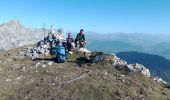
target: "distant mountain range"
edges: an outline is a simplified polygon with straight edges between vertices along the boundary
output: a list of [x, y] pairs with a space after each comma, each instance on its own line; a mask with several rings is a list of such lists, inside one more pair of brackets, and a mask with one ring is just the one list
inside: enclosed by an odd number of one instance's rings
[[[164, 57], [170, 59], [170, 38], [169, 40], [170, 35], [142, 33], [123, 33], [119, 32], [113, 33], [102, 34], [94, 32], [86, 32], [87, 45], [87, 49], [88, 48], [92, 50], [98, 50], [106, 52], [113, 52], [115, 53], [129, 51], [135, 51], [153, 54], [159, 55]], [[16, 20], [11, 20], [11, 21], [1, 24], [0, 25], [0, 51], [8, 50], [9, 49], [24, 46], [22, 45], [27, 45], [35, 43], [43, 39], [43, 35], [44, 31], [43, 29], [30, 28], [26, 27]], [[76, 34], [74, 34], [73, 33], [74, 39]]]
[[158, 55], [162, 56], [166, 58], [170, 59], [170, 38], [169, 40], [170, 35], [166, 34], [159, 34], [141, 33], [115, 33], [101, 34], [93, 32], [87, 32], [86, 34], [86, 38], [88, 41], [87, 47], [94, 50], [99, 50], [107, 52], [114, 52], [114, 53], [130, 51], [136, 51], [141, 52]]
[[152, 75], [161, 77], [166, 81], [170, 83], [170, 60], [167, 59], [163, 57], [156, 55], [149, 54], [136, 52], [119, 52], [121, 53], [117, 53], [117, 56], [125, 60], [129, 63], [131, 64], [132, 63], [139, 63], [143, 65], [148, 68], [151, 72]]

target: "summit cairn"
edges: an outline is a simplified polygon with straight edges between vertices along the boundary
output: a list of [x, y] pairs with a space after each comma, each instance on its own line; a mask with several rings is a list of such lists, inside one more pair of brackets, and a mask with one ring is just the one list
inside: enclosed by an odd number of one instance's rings
[[53, 28], [52, 27], [47, 36], [48, 37], [46, 37], [42, 40], [37, 43], [35, 47], [31, 47], [27, 48], [26, 49], [25, 55], [29, 57], [33, 60], [34, 60], [40, 57], [40, 55], [49, 55], [51, 51], [50, 51], [52, 47], [54, 47], [55, 44], [59, 43], [59, 41], [65, 41], [65, 38], [64, 29], [61, 28], [57, 30]]

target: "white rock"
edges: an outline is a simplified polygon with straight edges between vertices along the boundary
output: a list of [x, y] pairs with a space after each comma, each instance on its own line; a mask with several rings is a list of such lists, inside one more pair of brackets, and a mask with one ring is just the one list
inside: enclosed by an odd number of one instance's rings
[[51, 84], [54, 86], [57, 84], [53, 83]]
[[145, 69], [141, 71], [142, 74], [148, 77], [152, 77], [151, 76], [149, 69]]
[[151, 76], [149, 69], [146, 68], [142, 65], [137, 63], [135, 64], [131, 64], [127, 65], [127, 67], [130, 71], [139, 72], [144, 75], [148, 77], [152, 77]]
[[77, 51], [88, 53], [91, 53], [91, 51], [85, 48], [81, 48]]
[[69, 54], [73, 54], [73, 52], [71, 51], [69, 51]]
[[40, 63], [41, 62], [36, 63], [35, 67], [36, 66], [37, 68], [40, 64]]
[[17, 76], [16, 80], [20, 80], [25, 76], [22, 75], [18, 77]]
[[11, 59], [7, 59], [8, 62], [11, 62], [13, 60]]
[[114, 53], [110, 53], [111, 55], [116, 56]]
[[120, 59], [115, 59], [115, 60], [112, 64], [113, 66], [120, 65], [126, 65], [127, 63], [127, 62]]
[[48, 62], [48, 65], [51, 66], [52, 66], [53, 62]]
[[113, 59], [111, 60], [114, 60], [112, 64], [113, 66], [120, 65], [127, 65], [127, 62], [119, 58], [113, 53], [109, 54], [113, 56]]
[[26, 69], [25, 66], [24, 68], [23, 66], [22, 71], [24, 71], [25, 73]]
[[146, 76], [147, 77], [151, 77], [151, 75], [149, 69], [146, 68], [142, 65], [137, 63], [135, 64], [130, 64], [128, 65], [126, 61], [119, 59], [121, 58], [116, 57], [116, 55], [112, 53], [110, 54], [114, 56], [114, 62], [111, 64], [114, 66], [119, 65], [123, 65], [129, 69], [131, 71], [138, 72]]
[[131, 65], [127, 65], [127, 68], [131, 71], [135, 71], [134, 67]]
[[157, 77], [156, 77], [152, 80], [156, 80], [154, 81], [161, 83], [166, 84], [168, 83], [161, 78]]
[[45, 66], [47, 65], [42, 65], [43, 68], [47, 67]]
[[21, 80], [21, 77], [18, 77], [15, 79], [20, 80]]
[[120, 77], [125, 77], [125, 75], [120, 75]]
[[24, 56], [25, 54], [25, 52], [21, 52], [20, 51], [19, 56]]
[[4, 81], [9, 82], [11, 81], [11, 79], [7, 79]]
[[108, 75], [108, 72], [106, 71], [103, 72], [105, 73], [103, 74]]

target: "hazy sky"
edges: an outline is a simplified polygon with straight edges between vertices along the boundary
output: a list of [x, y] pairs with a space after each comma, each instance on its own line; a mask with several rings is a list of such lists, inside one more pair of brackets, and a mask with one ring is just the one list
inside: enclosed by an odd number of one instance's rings
[[84, 28], [85, 30], [99, 32], [103, 33], [112, 32], [134, 32], [157, 33], [170, 33], [170, 0], [0, 0], [0, 23], [5, 22], [12, 19], [16, 19], [21, 21], [25, 25], [31, 27], [37, 27], [39, 28], [43, 26], [43, 23], [46, 23], [46, 26], [50, 27], [51, 24], [57, 28], [61, 27], [68, 31], [76, 31], [80, 29], [80, 28]]

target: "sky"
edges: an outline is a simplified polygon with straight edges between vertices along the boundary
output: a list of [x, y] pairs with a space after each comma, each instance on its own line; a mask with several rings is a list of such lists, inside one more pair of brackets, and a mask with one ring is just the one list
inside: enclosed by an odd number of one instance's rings
[[120, 32], [131, 33], [135, 32], [144, 33], [153, 33], [170, 34], [170, 0], [0, 0], [0, 23], [6, 22], [10, 20], [14, 19], [18, 20], [24, 24], [25, 26], [38, 28], [42, 28], [44, 23], [48, 29], [52, 24], [56, 28], [63, 28], [67, 31], [79, 31], [82, 27], [86, 31], [90, 31], [102, 33]]

